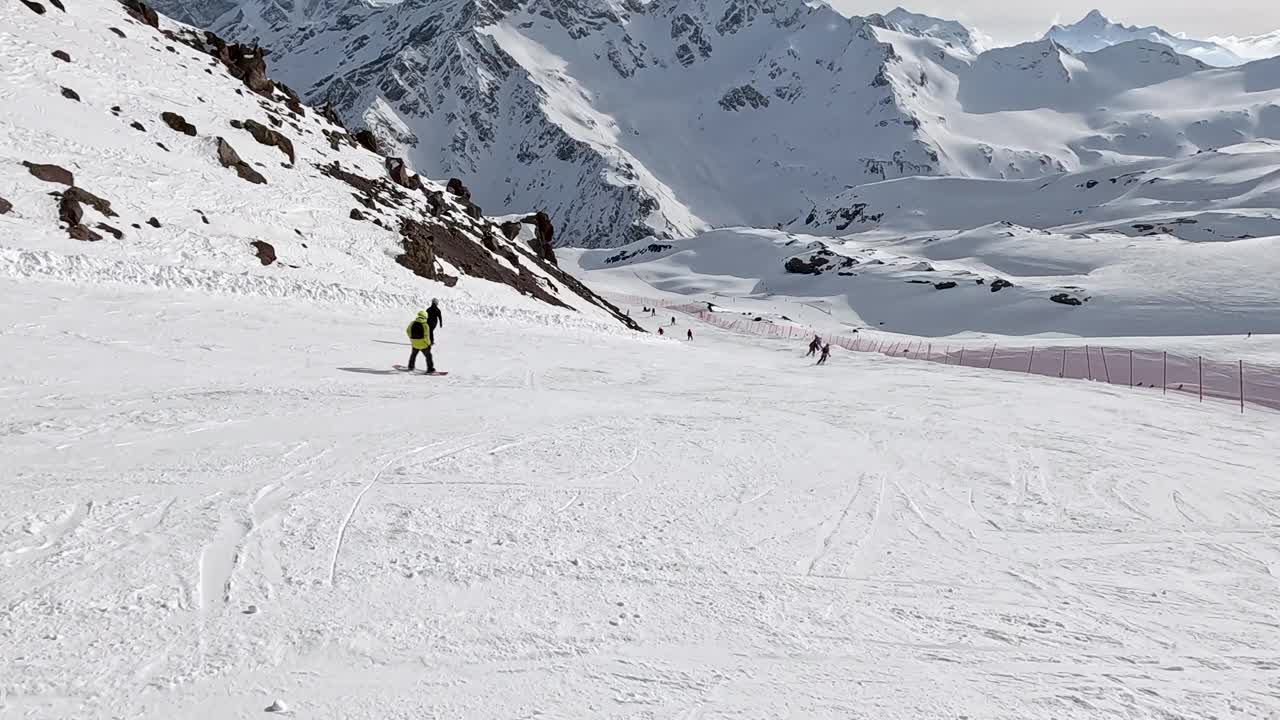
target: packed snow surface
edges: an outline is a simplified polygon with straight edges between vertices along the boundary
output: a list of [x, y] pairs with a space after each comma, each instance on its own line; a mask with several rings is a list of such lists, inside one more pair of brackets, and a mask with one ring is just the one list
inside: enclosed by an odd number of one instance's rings
[[1278, 416], [1121, 389], [847, 354], [818, 369], [796, 347], [696, 326], [690, 343], [682, 317], [664, 340], [447, 314], [435, 354], [448, 379], [399, 374], [408, 311], [185, 291], [0, 280], [0, 372], [0, 608], [0, 714], [9, 717], [256, 717], [277, 701], [297, 717], [833, 717], [928, 718], [1266, 717], [1280, 710], [1275, 574], [1280, 573], [1280, 495], [1273, 482]]

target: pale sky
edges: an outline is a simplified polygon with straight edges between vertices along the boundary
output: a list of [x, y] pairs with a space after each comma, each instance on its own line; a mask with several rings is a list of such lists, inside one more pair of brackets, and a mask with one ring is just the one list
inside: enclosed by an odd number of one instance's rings
[[1222, 5], [1214, 2], [1179, 0], [986, 0], [972, 0], [964, 4], [938, 0], [827, 0], [839, 10], [849, 14], [886, 13], [900, 4], [908, 10], [946, 19], [957, 20], [986, 34], [1002, 45], [1039, 38], [1055, 23], [1074, 23], [1095, 7], [1114, 22], [1140, 26], [1157, 25], [1172, 33], [1184, 33], [1195, 38], [1236, 35], [1243, 36], [1263, 34], [1280, 29], [1280, 2], [1265, 0], [1230, 0]]

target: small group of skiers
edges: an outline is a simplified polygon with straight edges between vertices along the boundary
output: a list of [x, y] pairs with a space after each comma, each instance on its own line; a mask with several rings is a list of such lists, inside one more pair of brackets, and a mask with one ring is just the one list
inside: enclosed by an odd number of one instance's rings
[[414, 319], [406, 329], [406, 333], [409, 338], [412, 349], [407, 367], [410, 372], [414, 370], [417, 357], [420, 353], [424, 356], [427, 366], [426, 370], [427, 374], [437, 374], [432, 354], [432, 347], [437, 328], [443, 326], [442, 314], [439, 308], [437, 299], [433, 298], [428, 309], [419, 311]]
[[656, 308], [644, 307], [642, 309], [644, 313], [648, 316], [652, 317], [656, 317]]
[[806, 357], [810, 357], [820, 353], [819, 358], [816, 364], [821, 365], [826, 363], [829, 358], [831, 349], [830, 344], [823, 341], [820, 336], [815, 335], [809, 344], [808, 351]]

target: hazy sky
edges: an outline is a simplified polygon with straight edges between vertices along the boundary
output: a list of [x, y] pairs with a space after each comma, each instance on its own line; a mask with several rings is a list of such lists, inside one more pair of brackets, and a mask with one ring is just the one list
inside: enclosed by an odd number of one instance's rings
[[1095, 7], [1113, 21], [1131, 25], [1158, 25], [1172, 33], [1182, 32], [1193, 37], [1258, 35], [1280, 29], [1280, 2], [1268, 0], [1229, 0], [1224, 6], [1211, 2], [1180, 0], [986, 0], [972, 0], [964, 4], [938, 0], [828, 0], [839, 10], [851, 14], [885, 13], [900, 4], [911, 11], [959, 21], [976, 28], [1002, 44], [1041, 37], [1055, 21], [1064, 24], [1077, 21]]

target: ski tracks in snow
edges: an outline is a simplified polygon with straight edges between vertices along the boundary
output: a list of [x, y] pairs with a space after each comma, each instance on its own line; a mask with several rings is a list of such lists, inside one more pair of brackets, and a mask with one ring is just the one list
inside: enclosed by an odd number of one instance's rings
[[[365, 496], [378, 482], [384, 473], [394, 465], [433, 448], [452, 442], [463, 441], [489, 434], [482, 432], [440, 441], [417, 447], [404, 453], [393, 454], [374, 474], [372, 478], [357, 495], [338, 527], [328, 573], [328, 583], [331, 587], [335, 582], [336, 572], [342, 547], [350, 524]], [[423, 463], [427, 465], [475, 447], [479, 443], [471, 442], [433, 456]]]

